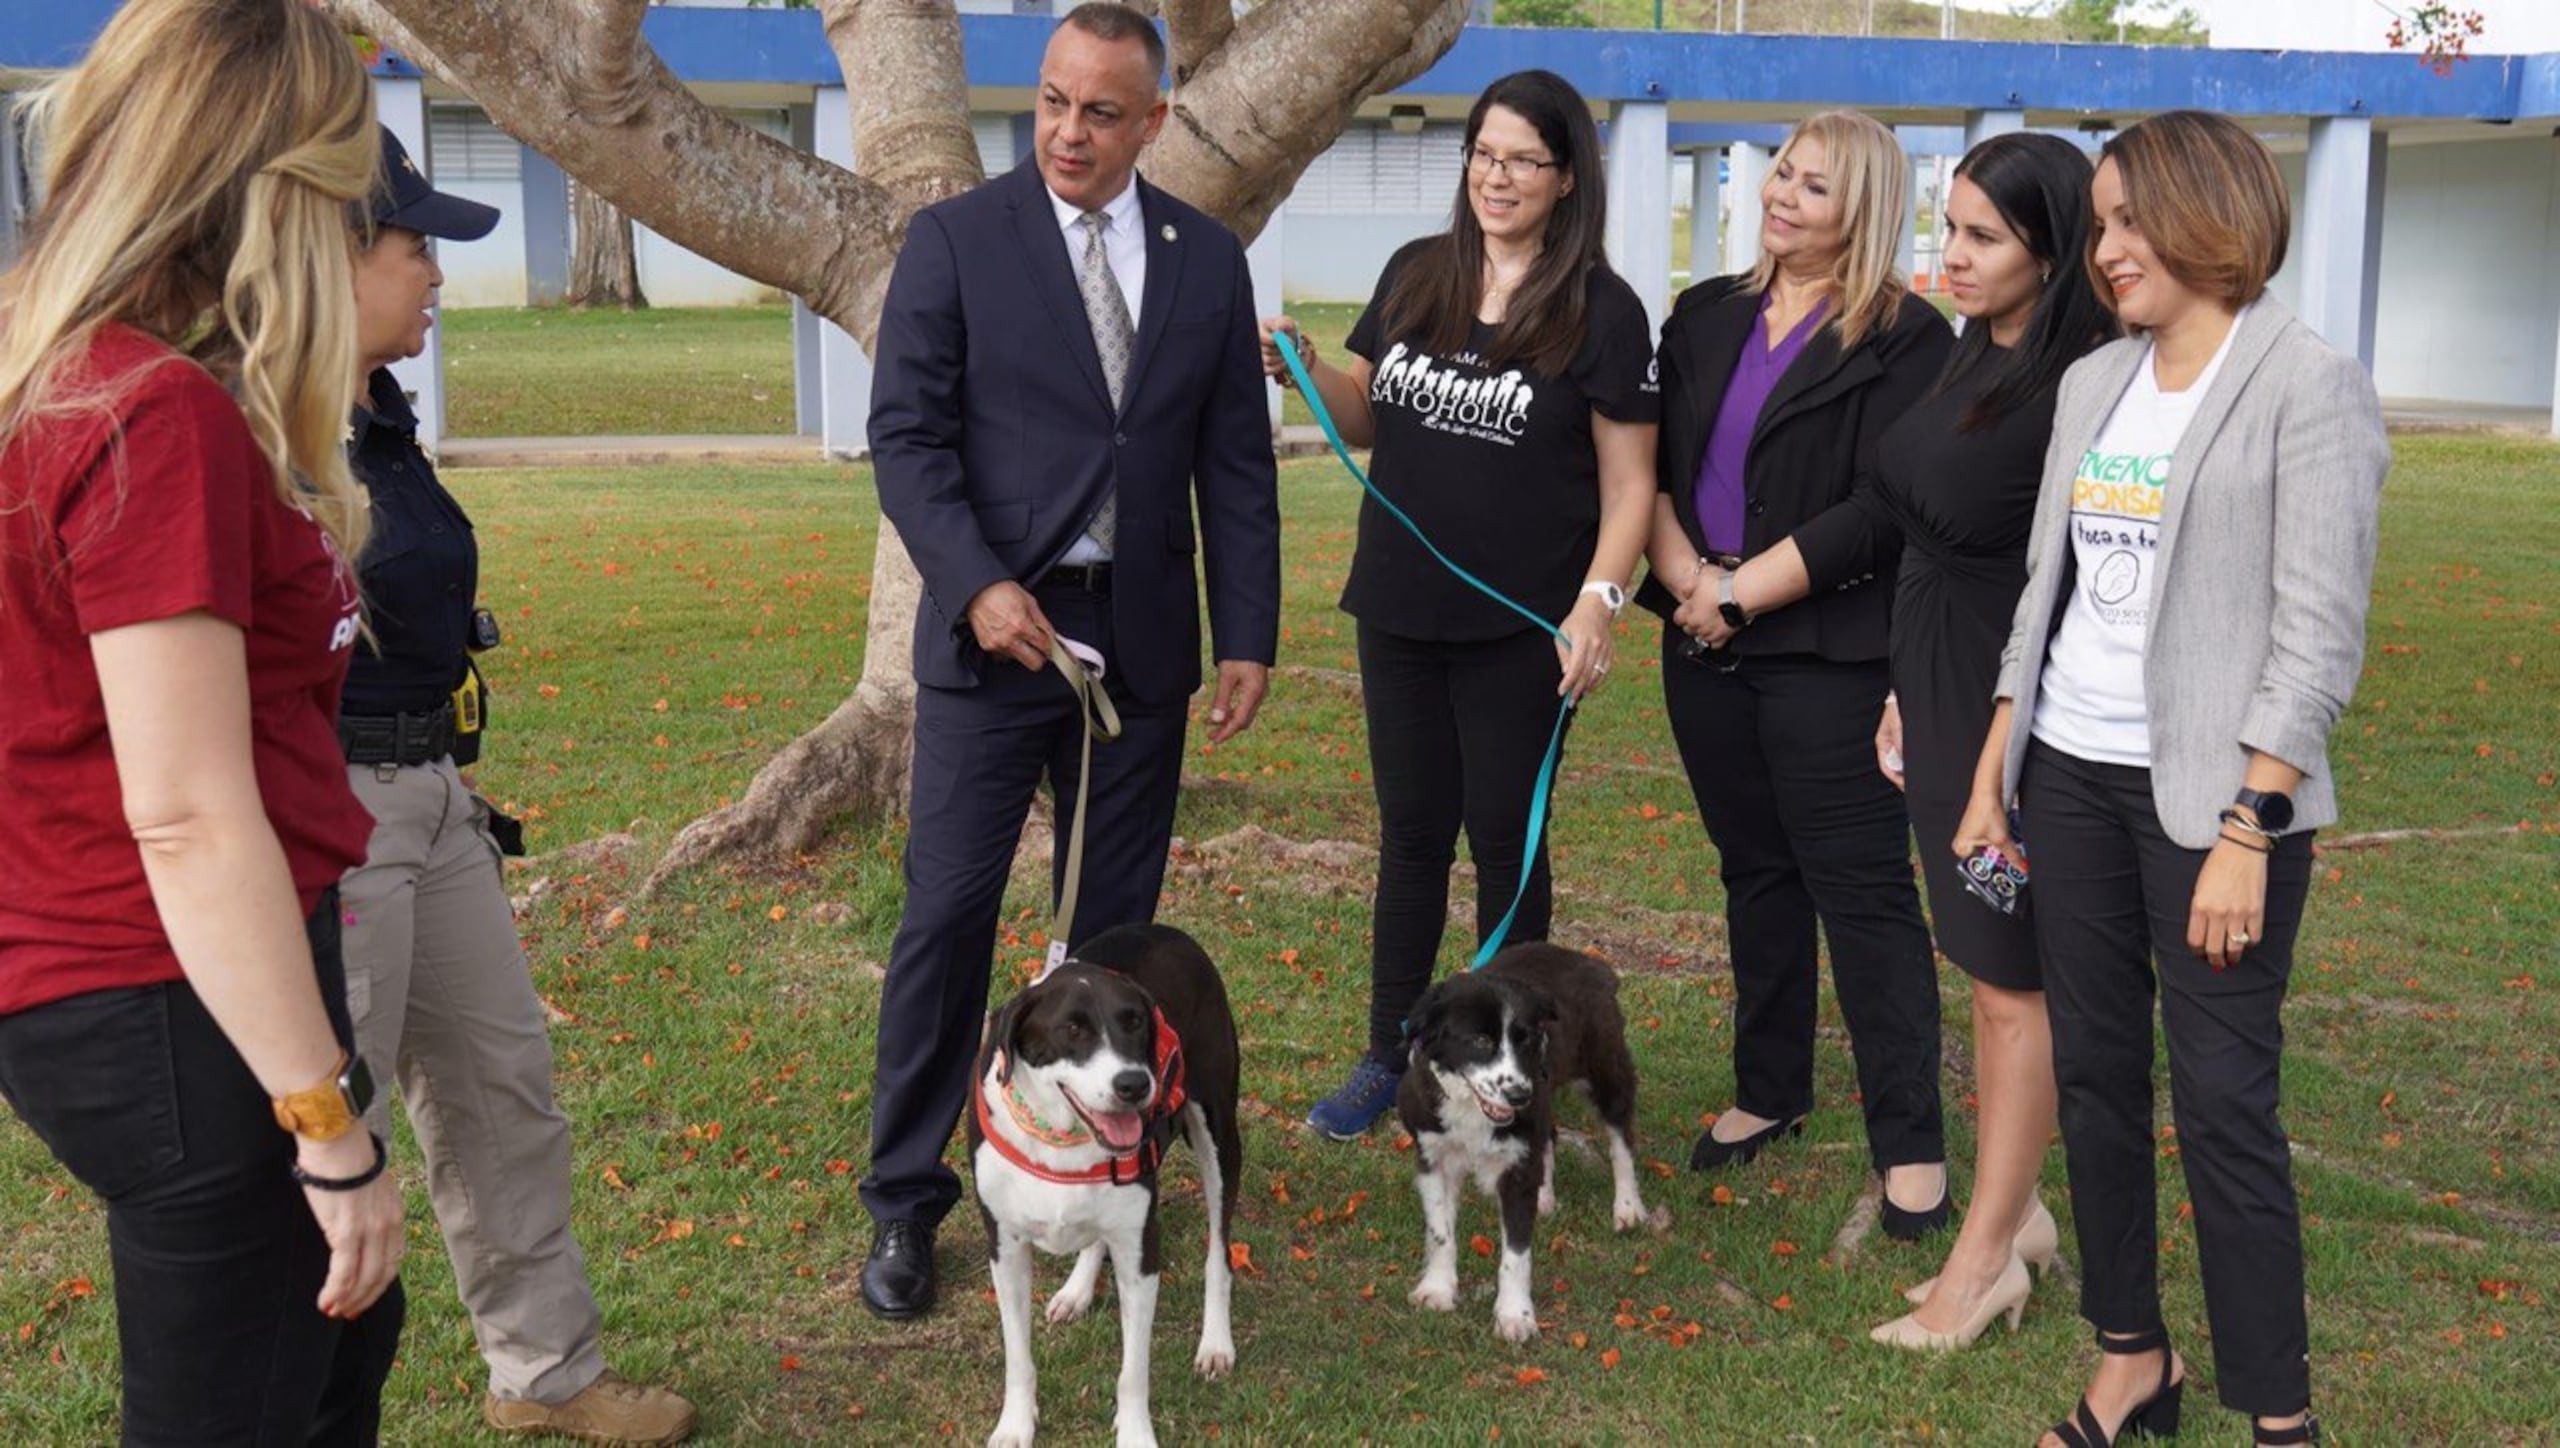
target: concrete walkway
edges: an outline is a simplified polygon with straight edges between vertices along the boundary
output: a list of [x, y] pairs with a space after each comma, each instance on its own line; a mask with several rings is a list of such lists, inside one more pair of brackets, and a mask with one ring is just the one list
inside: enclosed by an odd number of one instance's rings
[[[792, 465], [820, 461], [820, 441], [817, 437], [784, 435], [600, 436], [551, 438], [459, 438], [447, 440], [438, 453], [439, 465], [448, 468], [602, 468], [672, 464]], [[2547, 437], [2554, 436], [2551, 410], [2413, 399], [2384, 399], [2386, 422], [2394, 432], [2492, 432]], [[1309, 423], [1284, 425], [1276, 449], [1281, 458], [1317, 456], [1330, 452], [1319, 429]]]
[[2547, 438], [2555, 436], [2553, 411], [2547, 408], [2478, 404], [2427, 399], [2385, 398], [2383, 402], [2387, 426], [2395, 432], [2485, 432], [2518, 433]]
[[[821, 461], [821, 439], [808, 435], [703, 435], [687, 436], [599, 435], [578, 437], [520, 438], [449, 438], [438, 449], [436, 463], [446, 469], [603, 468], [673, 464], [790, 465]], [[1282, 458], [1322, 454], [1329, 451], [1318, 428], [1294, 424], [1284, 427], [1276, 448]]]

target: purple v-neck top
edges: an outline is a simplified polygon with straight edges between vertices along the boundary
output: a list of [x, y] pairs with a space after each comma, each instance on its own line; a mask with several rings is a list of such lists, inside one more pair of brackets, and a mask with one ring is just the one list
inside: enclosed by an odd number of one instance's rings
[[1767, 344], [1768, 301], [1765, 297], [1721, 401], [1694, 488], [1695, 508], [1709, 552], [1740, 555], [1744, 548], [1746, 494], [1744, 473], [1747, 451], [1758, 420], [1775, 386], [1800, 354], [1829, 311], [1829, 300], [1821, 302], [1773, 347]]

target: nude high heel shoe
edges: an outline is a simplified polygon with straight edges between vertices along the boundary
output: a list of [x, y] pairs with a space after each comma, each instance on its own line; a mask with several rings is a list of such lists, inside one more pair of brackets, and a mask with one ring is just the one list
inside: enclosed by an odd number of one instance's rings
[[[2039, 1198], [2032, 1201], [2030, 1213], [2013, 1238], [2013, 1249], [2016, 1255], [2040, 1276], [2049, 1275], [2058, 1252], [2059, 1240], [2058, 1224]], [[1934, 1276], [1906, 1290], [1905, 1299], [1915, 1305], [1924, 1304], [1938, 1279]]]
[[1983, 1334], [1994, 1320], [2005, 1315], [2012, 1332], [2017, 1329], [2024, 1307], [2032, 1291], [2032, 1282], [2025, 1264], [2013, 1252], [1996, 1284], [1977, 1306], [1972, 1316], [1952, 1332], [1937, 1332], [1919, 1325], [1915, 1314], [1908, 1314], [1871, 1329], [1870, 1338], [1878, 1343], [1919, 1351], [1948, 1351], [1968, 1346]]

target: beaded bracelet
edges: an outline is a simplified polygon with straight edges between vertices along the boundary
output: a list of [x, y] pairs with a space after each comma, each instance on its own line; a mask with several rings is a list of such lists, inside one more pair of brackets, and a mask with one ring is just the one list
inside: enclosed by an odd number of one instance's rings
[[326, 1178], [310, 1173], [297, 1161], [291, 1166], [290, 1174], [297, 1183], [306, 1187], [331, 1192], [351, 1192], [368, 1185], [382, 1175], [387, 1166], [387, 1150], [379, 1134], [367, 1132], [376, 1148], [376, 1158], [371, 1167], [353, 1177], [343, 1178]]

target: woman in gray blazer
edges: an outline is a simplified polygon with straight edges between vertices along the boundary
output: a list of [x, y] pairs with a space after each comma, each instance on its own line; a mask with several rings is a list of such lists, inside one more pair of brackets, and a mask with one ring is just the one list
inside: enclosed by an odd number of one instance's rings
[[2043, 1441], [2061, 1448], [2100, 1448], [2122, 1433], [2175, 1431], [2184, 1377], [2159, 1315], [2151, 1088], [2152, 1002], [2157, 991], [2222, 1402], [2252, 1416], [2259, 1444], [2311, 1443], [2301, 1238], [2278, 1099], [2281, 1009], [2313, 865], [2309, 833], [2337, 817], [2325, 743], [2357, 683], [2387, 444], [2372, 381], [2263, 291], [2285, 255], [2289, 203], [2273, 159], [2248, 132], [2221, 115], [2173, 111], [2124, 131], [2106, 146], [2094, 182], [2093, 274], [2131, 335], [2078, 363], [2064, 378], [1997, 707], [1954, 849], [2023, 851], [2031, 876], [2084, 1283], [2082, 1307], [2104, 1353], [2086, 1397]]

